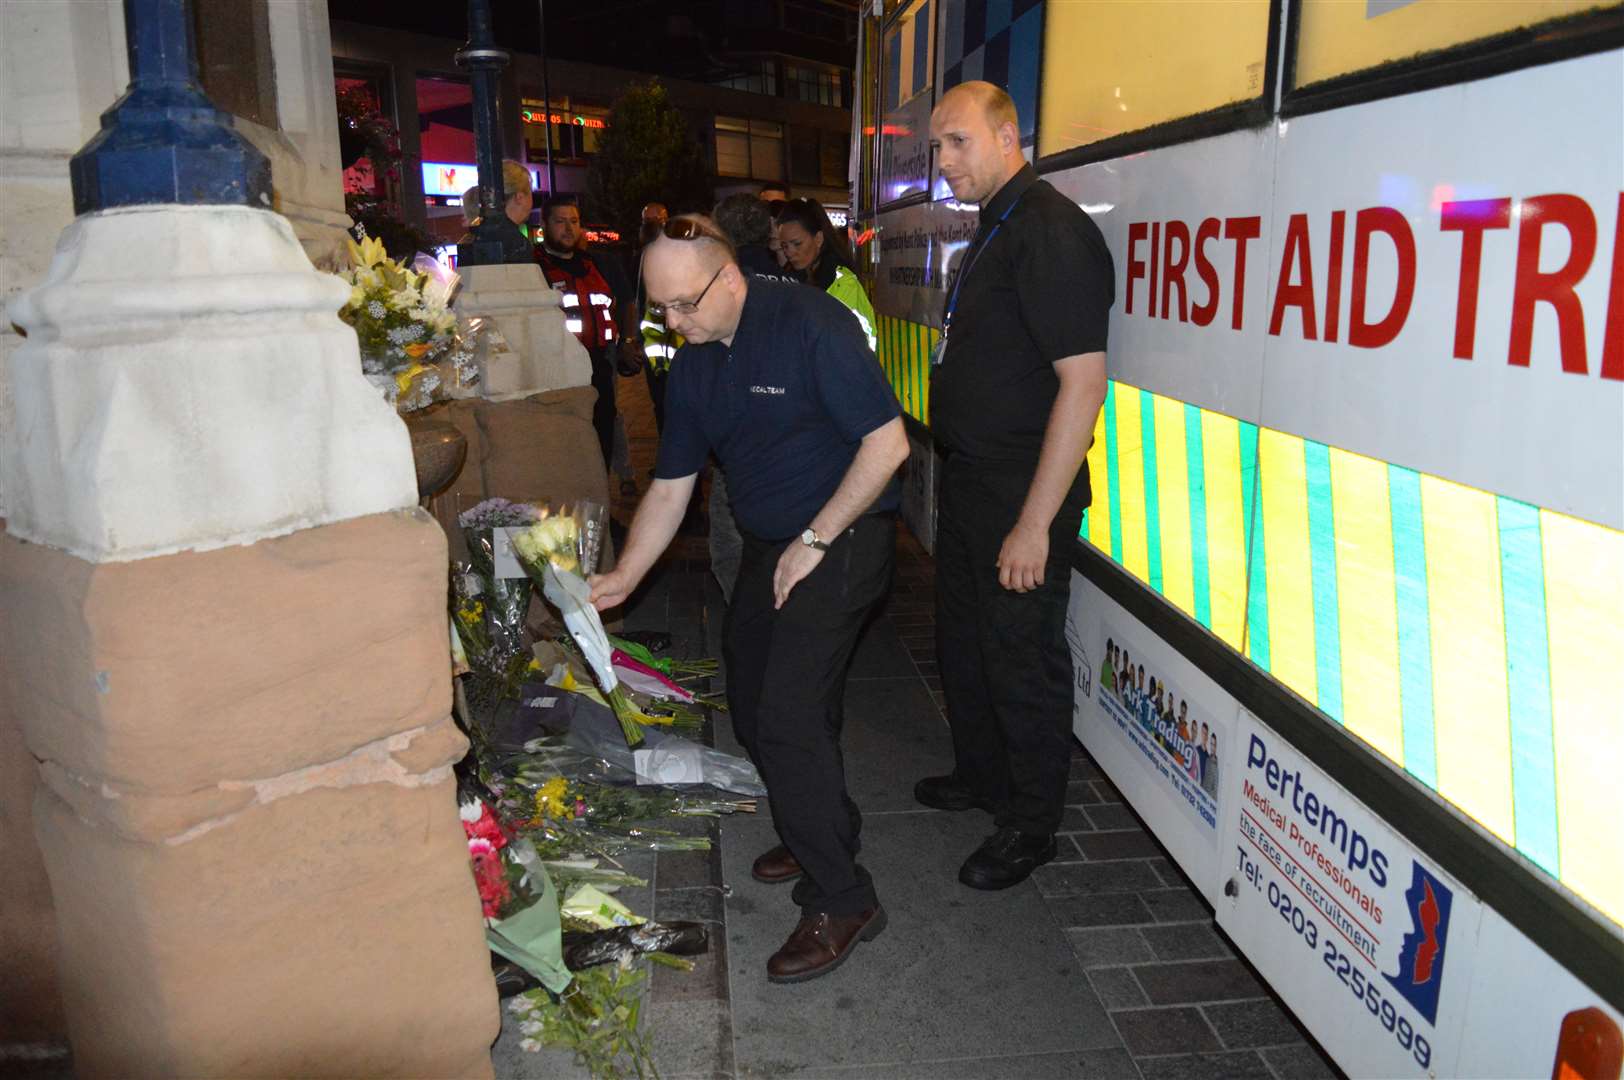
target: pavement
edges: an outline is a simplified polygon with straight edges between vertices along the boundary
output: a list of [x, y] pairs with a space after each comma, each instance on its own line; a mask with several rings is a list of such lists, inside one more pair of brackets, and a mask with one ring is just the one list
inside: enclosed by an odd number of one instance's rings
[[[914, 781], [952, 768], [951, 746], [935, 664], [933, 573], [929, 555], [899, 527], [896, 586], [857, 647], [847, 688], [844, 745], [849, 790], [864, 812], [863, 855], [889, 916], [889, 928], [827, 977], [789, 986], [768, 983], [764, 965], [797, 921], [788, 886], [764, 886], [748, 874], [753, 857], [777, 843], [769, 814], [736, 815], [708, 825], [713, 850], [644, 856], [626, 865], [650, 884], [622, 896], [634, 910], [661, 919], [699, 919], [711, 925], [713, 947], [690, 974], [655, 969], [642, 1012], [660, 1074], [670, 1080], [705, 1077], [918, 1078], [922, 1080], [1041, 1080], [1062, 1077], [1138, 1080], [1296, 1080], [1340, 1075], [1216, 927], [1210, 909], [1080, 745], [1074, 748], [1060, 856], [1016, 888], [984, 894], [958, 884], [957, 866], [993, 828], [984, 812], [945, 813], [912, 802]], [[720, 657], [721, 597], [709, 574], [703, 535], [683, 534], [626, 612], [626, 627], [670, 631], [675, 655]], [[510, 1017], [492, 1053], [499, 1078], [585, 1076], [563, 1053], [522, 1053]], [[619, 381], [638, 487], [645, 489], [656, 440], [641, 379]], [[724, 716], [705, 737], [720, 749], [739, 752]], [[616, 496], [615, 515], [628, 523], [637, 498]]]

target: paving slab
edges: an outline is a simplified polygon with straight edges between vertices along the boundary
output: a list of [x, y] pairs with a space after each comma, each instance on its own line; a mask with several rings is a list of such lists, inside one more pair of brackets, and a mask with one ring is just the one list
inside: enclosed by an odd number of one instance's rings
[[[931, 765], [941, 761], [951, 768], [952, 738], [928, 691], [917, 677], [849, 680], [845, 697], [845, 726], [842, 741], [848, 790], [865, 814], [897, 810], [914, 811], [923, 809], [913, 798], [913, 787]], [[990, 817], [981, 816], [990, 832]]]
[[731, 819], [723, 823], [724, 880], [732, 889], [726, 908], [737, 1061], [741, 1075], [769, 1075], [798, 1070], [1080, 1051], [1121, 1045], [1064, 937], [1030, 882], [999, 893], [975, 893], [956, 883], [957, 866], [980, 839], [986, 823], [929, 811], [871, 815], [865, 820], [863, 860], [873, 874], [891, 925], [877, 940], [859, 946], [846, 965], [825, 978], [787, 987], [767, 982], [764, 963], [792, 929], [798, 914], [785, 888], [762, 885], [749, 877], [749, 862], [766, 838], [760, 824]]
[[[1141, 1080], [1141, 1075], [1125, 1049], [1113, 1048], [1046, 1054], [1034, 1054], [949, 1060], [922, 1060], [891, 1062], [840, 1069], [808, 1069], [796, 1073], [797, 1080], [953, 1080]], [[741, 1072], [741, 1076], [759, 1075]]]

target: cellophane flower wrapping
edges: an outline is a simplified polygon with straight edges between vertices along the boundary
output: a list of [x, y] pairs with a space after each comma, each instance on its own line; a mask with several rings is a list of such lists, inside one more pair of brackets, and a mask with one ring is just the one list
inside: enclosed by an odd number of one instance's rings
[[560, 907], [556, 892], [533, 843], [504, 829], [483, 799], [472, 797], [461, 800], [459, 810], [469, 849], [471, 866], [486, 923], [488, 945], [494, 951], [526, 969], [553, 992], [563, 992], [572, 978], [562, 959]]
[[[567, 630], [587, 663], [620, 724], [628, 746], [639, 745], [644, 739], [637, 709], [620, 686], [612, 659], [613, 647], [591, 598], [591, 590], [585, 577], [598, 556], [591, 529], [582, 527], [589, 521], [602, 522], [602, 508], [585, 503], [573, 509], [541, 507], [541, 517], [523, 533], [514, 536], [512, 542], [514, 553], [532, 579], [542, 586], [545, 597], [559, 611]], [[601, 543], [601, 528], [599, 524], [596, 543]]]
[[459, 583], [455, 616], [461, 626], [478, 626], [484, 635], [474, 644], [465, 633], [462, 641], [476, 670], [497, 674], [506, 668], [509, 659], [528, 650], [523, 626], [533, 592], [532, 580], [521, 570], [518, 577], [498, 573], [497, 562], [504, 536], [499, 530], [527, 527], [538, 520], [539, 510], [532, 504], [491, 497], [460, 511], [458, 519], [468, 552], [471, 582]]
[[401, 413], [416, 411], [454, 393], [459, 387], [467, 397], [466, 372], [472, 368], [483, 320], [459, 321], [450, 306], [460, 277], [430, 257], [420, 254], [410, 265], [388, 257], [380, 240], [363, 235], [347, 241], [351, 266], [338, 275], [350, 285], [350, 295], [338, 316], [356, 330], [363, 373]]

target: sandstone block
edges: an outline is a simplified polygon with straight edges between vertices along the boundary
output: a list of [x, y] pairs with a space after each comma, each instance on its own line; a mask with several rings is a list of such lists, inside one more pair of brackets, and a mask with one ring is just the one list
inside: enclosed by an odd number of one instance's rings
[[254, 780], [341, 758], [371, 741], [442, 720], [449, 713], [451, 694], [446, 633], [446, 548], [443, 533], [425, 512], [415, 510], [370, 516], [244, 546], [99, 565], [7, 536], [0, 539], [0, 587], [8, 599], [0, 613], [0, 644], [12, 672], [13, 703], [33, 754], [91, 783], [153, 796], [183, 796], [231, 780]]
[[489, 1076], [488, 1048], [500, 1019], [451, 779], [411, 787], [385, 782], [313, 790], [255, 806], [186, 842], [135, 843], [86, 821], [47, 789], [38, 793], [36, 814], [41, 845], [56, 892], [63, 945], [63, 984], [77, 1071], [83, 1076]]

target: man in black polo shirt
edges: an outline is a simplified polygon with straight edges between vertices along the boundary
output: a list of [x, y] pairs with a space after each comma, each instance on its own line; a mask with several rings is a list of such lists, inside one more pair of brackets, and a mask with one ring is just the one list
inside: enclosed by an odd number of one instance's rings
[[1022, 156], [1016, 112], [1007, 93], [988, 82], [969, 82], [950, 89], [932, 113], [931, 132], [940, 170], [958, 200], [980, 204], [980, 225], [948, 291], [943, 334], [931, 381], [931, 427], [948, 454], [942, 484], [935, 557], [939, 662], [956, 759], [953, 773], [921, 780], [915, 790], [918, 802], [945, 810], [992, 810], [997, 830], [962, 864], [959, 880], [974, 889], [1000, 889], [1016, 884], [1055, 855], [1054, 834], [1062, 815], [1071, 748], [1072, 662], [1064, 631], [1070, 588], [1069, 554], [1091, 495], [1085, 457], [1106, 390], [1105, 349], [1114, 270], [1103, 235], [1087, 214], [1038, 177]]
[[724, 632], [729, 701], [736, 732], [763, 775], [781, 844], [756, 860], [753, 875], [768, 883], [794, 880], [803, 918], [767, 966], [770, 980], [789, 983], [824, 975], [885, 926], [885, 917], [867, 872], [856, 863], [860, 817], [846, 790], [838, 735], [846, 671], [861, 625], [890, 586], [894, 545], [892, 514], [900, 499], [894, 472], [908, 453], [898, 405], [859, 327], [844, 306], [821, 290], [751, 278], [739, 269], [727, 240], [708, 218], [674, 218], [645, 253], [643, 270], [651, 301], [686, 343], [672, 366], [655, 478], [639, 509], [615, 571], [592, 579], [594, 602], [602, 609], [622, 603], [673, 538], [707, 454], [714, 452], [722, 466], [745, 548]]

